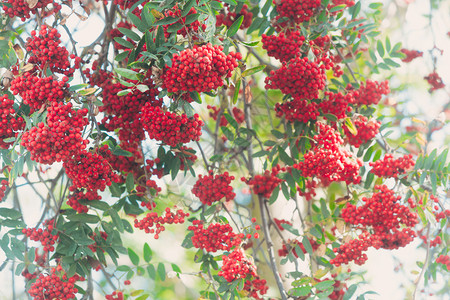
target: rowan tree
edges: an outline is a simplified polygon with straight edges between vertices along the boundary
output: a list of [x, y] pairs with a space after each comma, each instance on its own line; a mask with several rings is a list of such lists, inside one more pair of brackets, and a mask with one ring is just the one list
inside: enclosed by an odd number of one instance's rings
[[[13, 298], [54, 299], [360, 299], [375, 292], [361, 289], [368, 250], [387, 251], [418, 245], [417, 260], [416, 276], [406, 294], [414, 298], [432, 293], [446, 294], [450, 264], [448, 253], [448, 147], [433, 147], [447, 130], [445, 117], [427, 122], [425, 116], [408, 112], [408, 101], [395, 102], [410, 86], [403, 81], [397, 68], [429, 58], [433, 67], [420, 77], [430, 103], [448, 91], [440, 73], [438, 44], [430, 45], [430, 55], [406, 47], [380, 30], [381, 22], [388, 14], [382, 3], [344, 0], [225, 0], [142, 1], [1, 0], [0, 63], [2, 70], [0, 98], [1, 167], [0, 244], [6, 258], [0, 270], [11, 269], [13, 277], [23, 284], [20, 291], [12, 287]], [[91, 44], [81, 47], [82, 38], [76, 31], [96, 17], [102, 20], [103, 31]], [[429, 31], [433, 32], [432, 16], [441, 4], [431, 1]], [[444, 115], [448, 113], [449, 103], [436, 102]]]

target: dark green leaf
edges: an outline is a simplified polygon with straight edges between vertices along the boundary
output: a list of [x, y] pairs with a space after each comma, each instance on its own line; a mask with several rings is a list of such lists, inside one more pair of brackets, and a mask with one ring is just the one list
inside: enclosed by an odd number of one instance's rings
[[114, 225], [117, 229], [119, 232], [123, 233], [124, 231], [124, 227], [122, 221], [117, 212], [117, 211], [111, 208], [109, 211], [109, 213], [112, 219], [112, 221]]
[[0, 208], [0, 216], [11, 219], [18, 219], [21, 217], [21, 213], [18, 211], [13, 209], [7, 208]]
[[194, 5], [196, 0], [189, 0], [185, 5], [183, 8], [182, 12], [181, 13], [181, 17], [185, 17], [189, 12]]
[[126, 178], [126, 188], [128, 193], [131, 193], [134, 189], [134, 185], [135, 185], [134, 181], [134, 177], [132, 173], [131, 171], [130, 174], [129, 172]]
[[150, 247], [147, 243], [144, 244], [143, 253], [143, 257], [144, 259], [147, 263], [151, 261], [152, 257], [152, 251]]
[[100, 219], [97, 215], [85, 214], [73, 214], [75, 215], [71, 215], [67, 216], [67, 219], [71, 220], [69, 221], [88, 223], [92, 223], [94, 224], [99, 222], [100, 220]]
[[244, 16], [240, 16], [229, 28], [226, 34], [228, 38], [232, 36], [235, 35], [241, 26], [244, 18]]
[[118, 30], [126, 36], [135, 41], [140, 41], [141, 38], [140, 37], [138, 34], [127, 28], [122, 27], [118, 27]]
[[242, 77], [244, 77], [252, 75], [265, 69], [266, 67], [265, 65], [262, 65], [248, 69], [243, 72], [242, 73]]
[[119, 37], [116, 37], [114, 38], [115, 42], [116, 42], [128, 49], [130, 49], [134, 48], [134, 45], [130, 42], [124, 39]]

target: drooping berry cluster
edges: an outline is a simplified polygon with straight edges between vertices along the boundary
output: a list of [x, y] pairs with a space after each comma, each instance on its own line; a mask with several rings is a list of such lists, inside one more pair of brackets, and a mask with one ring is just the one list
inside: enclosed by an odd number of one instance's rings
[[5, 192], [8, 186], [9, 185], [7, 180], [2, 180], [0, 184], [1, 184], [0, 187], [0, 202], [2, 201], [4, 196], [5, 196]]
[[60, 266], [57, 267], [51, 269], [51, 274], [45, 275], [41, 273], [36, 280], [30, 287], [28, 291], [29, 295], [35, 300], [57, 300], [55, 299], [64, 300], [75, 299], [75, 294], [79, 291], [75, 286], [75, 282], [83, 279], [78, 275], [68, 278]]
[[202, 133], [201, 128], [203, 126], [203, 122], [199, 118], [198, 114], [195, 114], [192, 118], [188, 118], [186, 114], [179, 115], [171, 112], [164, 112], [161, 108], [152, 106], [150, 103], [146, 103], [142, 110], [142, 123], [143, 127], [148, 133], [150, 138], [161, 141], [167, 145], [175, 147], [180, 143], [187, 143], [191, 141], [198, 141]]
[[253, 13], [248, 10], [248, 5], [246, 4], [243, 5], [239, 13], [235, 11], [230, 11], [229, 5], [225, 4], [226, 9], [227, 7], [227, 12], [225, 13], [221, 13], [216, 16], [216, 26], [218, 27], [224, 25], [228, 27], [229, 27], [238, 19], [242, 16], [243, 16], [243, 20], [240, 29], [245, 29], [249, 27], [252, 23]]
[[442, 255], [444, 254], [440, 255], [436, 260], [436, 263], [440, 263], [446, 266], [447, 270], [450, 270], [450, 256], [448, 255]]
[[112, 294], [106, 295], [105, 294], [105, 299], [108, 300], [124, 300], [124, 296], [122, 291], [113, 291]]
[[[71, 77], [75, 70], [79, 68], [81, 59], [73, 54], [69, 56], [69, 53], [65, 47], [60, 46], [61, 42], [60, 38], [61, 36], [55, 28], [50, 28], [43, 24], [38, 34], [34, 31], [30, 32], [32, 37], [27, 39], [26, 47], [27, 51], [30, 55], [28, 62], [39, 66], [42, 71], [46, 65], [53, 73], [60, 73]], [[74, 60], [74, 64], [72, 67], [68, 57]]]
[[301, 52], [301, 47], [305, 41], [305, 37], [301, 35], [300, 31], [288, 31], [287, 33], [281, 32], [277, 35], [272, 35], [268, 36], [263, 33], [261, 42], [262, 40], [263, 47], [267, 52], [268, 56], [273, 57], [283, 62], [288, 61], [298, 56]]
[[329, 92], [325, 92], [325, 97], [323, 101], [318, 104], [323, 114], [331, 114], [335, 116], [339, 119], [342, 119], [348, 116], [346, 114], [352, 111], [350, 104], [354, 103], [353, 93], [348, 93], [344, 95], [340, 92], [336, 93]]
[[277, 2], [276, 9], [281, 17], [286, 17], [290, 19], [296, 23], [300, 23], [308, 21], [317, 13], [319, 8], [320, 8], [321, 2], [320, 0], [281, 0]]
[[227, 202], [233, 200], [236, 195], [233, 191], [233, 187], [229, 185], [233, 179], [234, 181], [234, 176], [230, 176], [228, 172], [224, 172], [223, 174], [218, 174], [214, 175], [213, 171], [209, 171], [209, 175], [200, 175], [197, 181], [192, 189], [192, 193], [199, 198], [202, 203], [206, 205], [211, 205], [215, 202], [219, 201], [224, 198]]
[[281, 168], [278, 164], [277, 166], [273, 167], [271, 171], [265, 170], [264, 175], [255, 175], [252, 179], [247, 179], [243, 176], [240, 180], [244, 182], [252, 189], [253, 193], [261, 196], [265, 198], [270, 198], [271, 195], [275, 188], [277, 188], [283, 180], [275, 176], [281, 171], [285, 171], [285, 168]]
[[40, 109], [45, 104], [49, 104], [53, 102], [62, 102], [69, 94], [69, 86], [67, 83], [68, 78], [64, 77], [62, 81], [55, 80], [53, 77], [45, 77], [41, 78], [33, 75], [28, 71], [21, 76], [16, 77], [11, 83], [11, 90], [15, 95], [19, 94], [22, 98], [25, 104], [30, 105], [30, 113]]
[[251, 280], [246, 280], [244, 286], [244, 290], [247, 291], [248, 295], [253, 298], [258, 300], [262, 299], [261, 296], [266, 294], [268, 290], [267, 281], [264, 279], [262, 279], [258, 276], [254, 276], [256, 277]]
[[[49, 5], [53, 5], [51, 11], [55, 13], [61, 9], [61, 5], [56, 2], [52, 0], [41, 0], [34, 4], [31, 2], [24, 0], [4, 0], [3, 3], [3, 9], [6, 15], [13, 19], [16, 16], [20, 18], [23, 23], [27, 19], [31, 19], [31, 14], [36, 14], [39, 9], [47, 9]], [[6, 5], [7, 2], [10, 6]]]
[[165, 88], [170, 92], [176, 93], [180, 91], [188, 91], [207, 92], [225, 85], [223, 79], [232, 75], [232, 71], [238, 66], [238, 62], [243, 56], [239, 53], [230, 52], [227, 56], [223, 51], [223, 46], [213, 45], [209, 43], [202, 46], [195, 45], [193, 49], [187, 49], [182, 51], [178, 54], [174, 54], [171, 67], [166, 67], [162, 76], [163, 82], [163, 88]]
[[292, 59], [288, 62], [284, 62], [281, 68], [275, 71], [271, 71], [270, 76], [265, 79], [265, 89], [280, 89], [283, 94], [291, 94], [294, 99], [306, 99], [310, 100], [318, 97], [319, 90], [323, 90], [325, 87], [325, 82], [326, 78], [323, 65], [319, 65], [306, 57], [304, 58], [297, 57]]
[[368, 79], [365, 84], [363, 83], [360, 84], [360, 88], [354, 92], [355, 104], [366, 104], [364, 105], [378, 104], [382, 97], [382, 95], [386, 95], [390, 93], [390, 90], [388, 85], [388, 81], [379, 82], [370, 80]]
[[363, 144], [373, 139], [378, 132], [381, 123], [373, 119], [369, 120], [364, 116], [360, 115], [352, 121], [357, 131], [356, 134], [350, 131], [347, 125], [344, 122], [343, 128], [346, 135], [346, 140], [351, 146], [359, 147]]
[[316, 120], [320, 114], [317, 103], [306, 100], [295, 99], [282, 103], [277, 103], [275, 107], [276, 115], [278, 117], [285, 116], [286, 120], [292, 123], [296, 121], [300, 122], [305, 123]]
[[443, 82], [442, 78], [438, 75], [436, 71], [433, 72], [423, 78], [431, 85], [431, 89], [430, 87], [429, 91], [432, 92], [436, 90], [441, 89], [445, 87], [445, 85]]
[[182, 11], [178, 7], [178, 3], [171, 9], [166, 11], [165, 14], [166, 17], [172, 17], [177, 19], [178, 21], [174, 23], [163, 25], [165, 37], [168, 38], [172, 34], [168, 30], [169, 27], [175, 24], [181, 24], [182, 28], [177, 31], [177, 34], [181, 35], [184, 37], [190, 36], [194, 40], [198, 40], [198, 36], [199, 30], [205, 31], [206, 27], [207, 27], [206, 22], [201, 22], [197, 20], [186, 25], [186, 19], [191, 15], [197, 14], [197, 10], [192, 7], [189, 12], [185, 16], [181, 17]]
[[242, 249], [236, 249], [229, 254], [222, 257], [223, 261], [223, 265], [221, 271], [218, 272], [218, 275], [223, 277], [229, 282], [231, 282], [238, 279], [242, 279], [247, 277], [248, 275], [257, 277], [256, 268], [254, 265], [246, 256]]
[[392, 154], [386, 154], [384, 158], [380, 160], [373, 162], [368, 163], [372, 168], [370, 172], [380, 177], [389, 177], [398, 178], [399, 175], [404, 174], [408, 170], [414, 167], [415, 163], [414, 158], [413, 160], [412, 154], [405, 155], [396, 159], [395, 160]]
[[421, 57], [423, 56], [423, 52], [415, 50], [409, 50], [404, 48], [400, 50], [402, 53], [406, 55], [406, 57], [401, 60], [406, 63], [409, 62], [410, 62], [416, 58]]
[[4, 96], [0, 96], [0, 125], [1, 123], [0, 130], [0, 148], [4, 149], [8, 149], [13, 142], [4, 142], [4, 140], [15, 136], [16, 132], [24, 128], [24, 122], [22, 118], [18, 118], [16, 112], [13, 107], [14, 103], [14, 100], [9, 99], [7, 95], [2, 95]]
[[100, 200], [102, 197], [95, 191], [88, 191], [84, 192], [80, 189], [77, 189], [73, 191], [73, 192], [68, 198], [66, 203], [75, 210], [79, 213], [87, 213], [89, 209], [87, 205], [83, 204], [80, 203], [80, 200], [88, 200], [86, 201]]
[[39, 228], [40, 229], [32, 228], [23, 228], [22, 233], [32, 240], [35, 241], [39, 241], [43, 247], [44, 252], [50, 252], [54, 251], [54, 246], [55, 242], [60, 238], [58, 234], [53, 235], [52, 232], [54, 228], [54, 220], [48, 220], [43, 224], [45, 229]]
[[189, 213], [184, 213], [183, 210], [179, 209], [174, 213], [167, 207], [162, 215], [159, 217], [157, 212], [151, 212], [146, 215], [147, 216], [140, 221], [136, 219], [134, 221], [134, 227], [138, 228], [145, 231], [147, 233], [155, 234], [153, 238], [158, 239], [161, 232], [165, 230], [164, 224], [183, 224], [185, 220], [185, 217], [189, 217]]
[[[395, 196], [395, 193], [384, 185], [375, 187], [379, 192], [373, 194], [371, 198], [362, 197], [363, 205], [358, 207], [348, 202], [342, 212], [342, 217], [345, 222], [354, 225], [359, 225], [373, 233], [364, 232], [358, 240], [353, 240], [333, 250], [339, 254], [331, 263], [337, 266], [347, 263], [353, 259], [358, 264], [363, 264], [367, 259], [366, 254], [361, 253], [370, 247], [388, 249], [397, 249], [405, 246], [413, 240], [416, 234], [412, 228], [419, 222], [416, 214], [411, 212], [408, 207], [399, 203], [401, 196]], [[400, 231], [401, 225], [404, 226]]]
[[106, 187], [111, 185], [116, 178], [110, 165], [104, 157], [99, 154], [88, 151], [81, 151], [68, 160], [64, 161], [63, 167], [64, 167], [67, 175], [72, 181], [72, 189], [80, 189], [84, 188], [88, 191], [98, 191], [96, 190], [104, 191]]
[[203, 222], [198, 220], [194, 220], [193, 225], [188, 227], [188, 230], [192, 230], [194, 234], [191, 239], [193, 244], [195, 248], [204, 249], [208, 252], [215, 252], [220, 250], [227, 251], [231, 251], [232, 248], [240, 245], [244, 237], [244, 233], [238, 234], [234, 234], [232, 227], [228, 224], [218, 224], [220, 223], [211, 224], [206, 228], [204, 228]]
[[362, 163], [359, 159], [354, 160], [349, 152], [342, 148], [343, 140], [337, 131], [328, 125], [318, 122], [318, 134], [313, 139], [317, 142], [304, 156], [304, 160], [292, 166], [301, 171], [303, 177], [315, 177], [321, 181], [319, 182], [325, 186], [336, 180], [338, 182], [343, 181], [350, 185], [352, 183], [357, 184], [362, 180], [358, 173]]
[[77, 111], [73, 110], [71, 103], [66, 104], [54, 102], [48, 108], [47, 121], [47, 125], [42, 122], [23, 134], [21, 144], [31, 152], [31, 159], [44, 164], [50, 164], [68, 159], [85, 148], [89, 141], [83, 139], [81, 133], [84, 126], [88, 124], [88, 120], [85, 117], [88, 112], [88, 109], [81, 109]]

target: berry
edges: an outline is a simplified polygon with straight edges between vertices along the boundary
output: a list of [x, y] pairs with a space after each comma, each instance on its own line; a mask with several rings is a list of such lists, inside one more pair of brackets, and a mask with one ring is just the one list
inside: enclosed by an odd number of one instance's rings
[[229, 176], [228, 172], [221, 174], [212, 175], [214, 174], [211, 170], [207, 176], [200, 175], [197, 181], [192, 189], [192, 193], [199, 198], [202, 203], [206, 205], [211, 205], [215, 202], [220, 201], [223, 197], [227, 202], [234, 199], [236, 195], [233, 191], [233, 189], [230, 185], [231, 181], [234, 180], [234, 176]]
[[301, 52], [301, 47], [305, 41], [305, 37], [300, 35], [302, 34], [298, 31], [289, 31], [285, 33], [281, 31], [278, 36], [274, 35], [268, 36], [264, 34], [262, 36], [262, 46], [267, 52], [268, 56], [274, 57], [282, 62], [286, 62], [298, 56]]
[[222, 12], [217, 15], [216, 16], [216, 26], [219, 27], [223, 25], [227, 26], [225, 27], [230, 27], [234, 22], [242, 16], [243, 16], [243, 20], [241, 26], [238, 28], [242, 29], [245, 29], [249, 27], [252, 23], [253, 13], [248, 10], [248, 5], [246, 4], [243, 5], [239, 13], [235, 11], [230, 11], [230, 8], [228, 4], [225, 4], [226, 9], [227, 7], [227, 12]]
[[346, 135], [346, 141], [351, 145], [359, 148], [362, 144], [366, 143], [374, 138], [379, 131], [380, 125], [381, 123], [373, 119], [369, 121], [367, 117], [360, 115], [353, 120], [353, 123], [357, 131], [355, 134], [349, 130], [348, 126], [344, 122], [343, 128]]
[[167, 207], [162, 215], [159, 217], [157, 212], [150, 212], [139, 222], [136, 218], [134, 221], [134, 227], [138, 228], [145, 231], [147, 233], [155, 234], [153, 238], [158, 239], [161, 232], [165, 230], [164, 224], [183, 224], [185, 220], [185, 217], [189, 217], [189, 213], [184, 213], [180, 208], [174, 213]]
[[238, 279], [242, 279], [247, 277], [248, 275], [253, 276], [257, 276], [256, 271], [256, 267], [248, 259], [245, 255], [242, 249], [236, 249], [229, 254], [222, 257], [223, 263], [222, 269], [218, 273], [218, 275], [223, 277], [229, 282], [231, 282]]
[[204, 249], [208, 252], [215, 252], [219, 250], [227, 251], [231, 251], [232, 248], [240, 245], [243, 238], [244, 238], [244, 234], [234, 234], [232, 227], [228, 224], [211, 224], [205, 229], [202, 221], [194, 220], [193, 225], [188, 227], [188, 230], [193, 231], [194, 234], [191, 238], [193, 244], [195, 248]]
[[311, 17], [315, 15], [319, 10], [321, 4], [321, 0], [280, 0], [276, 2], [276, 9], [281, 17], [286, 17], [290, 19], [297, 24], [300, 23], [309, 21]]
[[7, 95], [2, 95], [4, 96], [0, 96], [0, 146], [1, 149], [8, 149], [14, 142], [4, 142], [4, 139], [15, 137], [17, 132], [23, 129], [25, 124], [22, 118], [18, 118], [16, 112], [13, 107], [14, 104], [14, 100], [9, 99]]
[[398, 178], [399, 175], [404, 174], [409, 170], [414, 167], [415, 163], [414, 158], [413, 160], [412, 154], [405, 155], [399, 158], [394, 159], [392, 154], [386, 154], [384, 158], [380, 160], [373, 162], [368, 163], [372, 168], [370, 172], [380, 177], [389, 177]]

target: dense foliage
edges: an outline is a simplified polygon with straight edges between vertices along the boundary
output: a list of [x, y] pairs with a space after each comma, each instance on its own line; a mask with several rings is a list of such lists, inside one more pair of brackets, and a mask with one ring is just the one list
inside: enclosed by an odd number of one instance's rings
[[[6, 258], [0, 269], [10, 267], [17, 278], [24, 277], [24, 294], [13, 289], [13, 298], [29, 296], [33, 299], [236, 299], [360, 299], [377, 291], [361, 291], [363, 271], [369, 249], [388, 251], [410, 246], [415, 240], [426, 256], [419, 256], [417, 277], [408, 293], [412, 298], [431, 293], [444, 294], [448, 286], [448, 223], [450, 215], [447, 200], [449, 171], [448, 148], [432, 149], [433, 132], [445, 132], [446, 118], [427, 123], [409, 115], [403, 105], [394, 104], [389, 97], [399, 94], [408, 86], [390, 83], [398, 67], [422, 58], [421, 52], [403, 48], [378, 30], [385, 11], [382, 4], [345, 0], [233, 0], [141, 1], [1, 0], [2, 21], [0, 25], [1, 109], [0, 146], [2, 173], [0, 215], [1, 234], [0, 245]], [[104, 29], [92, 44], [80, 48], [69, 22], [89, 22], [96, 15], [103, 17]], [[429, 94], [445, 92], [446, 86], [437, 72], [435, 52], [431, 52], [434, 68], [421, 79], [429, 83]], [[184, 261], [166, 259], [165, 252], [183, 256]], [[433, 290], [423, 289], [435, 281]]]

